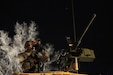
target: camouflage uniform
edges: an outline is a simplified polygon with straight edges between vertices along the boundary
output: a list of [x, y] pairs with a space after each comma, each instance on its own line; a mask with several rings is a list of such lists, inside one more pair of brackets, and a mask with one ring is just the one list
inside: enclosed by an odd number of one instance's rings
[[30, 42], [27, 41], [26, 45], [25, 43], [25, 47], [27, 50], [23, 53], [19, 54], [19, 57], [22, 64], [22, 68], [24, 73], [29, 73], [27, 72], [31, 73], [43, 71], [43, 64], [48, 61], [49, 55], [47, 54], [42, 46], [38, 46], [40, 45], [36, 43], [35, 45], [33, 41], [28, 41]]

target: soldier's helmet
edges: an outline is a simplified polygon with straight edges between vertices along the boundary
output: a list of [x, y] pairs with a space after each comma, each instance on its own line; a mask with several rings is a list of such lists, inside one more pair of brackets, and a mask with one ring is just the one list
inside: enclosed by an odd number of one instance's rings
[[35, 39], [27, 41], [26, 40], [24, 47], [26, 50], [32, 49], [33, 47], [37, 42], [37, 40], [33, 40]]

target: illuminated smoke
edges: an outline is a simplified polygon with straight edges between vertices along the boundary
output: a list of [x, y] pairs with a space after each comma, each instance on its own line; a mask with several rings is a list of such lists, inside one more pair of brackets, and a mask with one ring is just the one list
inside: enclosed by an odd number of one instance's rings
[[44, 47], [46, 51], [50, 56], [50, 58], [48, 62], [44, 63], [44, 70], [43, 68], [44, 72], [50, 71], [55, 69], [55, 64], [53, 67], [52, 63], [55, 62], [58, 55], [58, 51], [57, 53], [54, 49], [54, 45], [50, 44], [47, 43]]
[[35, 22], [32, 21], [28, 26], [26, 23], [20, 24], [17, 22], [15, 26], [15, 34], [13, 38], [9, 37], [8, 32], [1, 30], [0, 31], [0, 75], [10, 75], [15, 72], [22, 72], [21, 66], [19, 62], [17, 57], [19, 53], [20, 53], [24, 51], [24, 43], [28, 40], [32, 39], [36, 39], [39, 34], [37, 30], [36, 30], [37, 28]]
[[[36, 39], [40, 37], [38, 37], [39, 33], [37, 28], [38, 28], [35, 22], [31, 21], [31, 22], [28, 26], [28, 24], [24, 22], [21, 24], [20, 24], [17, 22], [15, 26], [15, 31], [14, 29], [15, 34], [12, 39], [10, 36], [9, 38], [8, 32], [1, 30], [0, 31], [0, 75], [11, 75], [13, 73], [22, 72], [21, 66], [19, 61], [18, 58], [18, 54], [25, 51], [24, 46], [25, 42], [31, 39]], [[56, 52], [55, 54], [54, 46], [52, 44], [48, 44], [48, 43], [44, 45], [46, 52], [51, 56], [52, 56], [49, 61], [50, 62], [45, 63], [45, 66], [44, 71], [48, 71], [53, 69], [53, 66], [51, 66], [51, 63], [55, 61], [56, 58], [58, 53]]]

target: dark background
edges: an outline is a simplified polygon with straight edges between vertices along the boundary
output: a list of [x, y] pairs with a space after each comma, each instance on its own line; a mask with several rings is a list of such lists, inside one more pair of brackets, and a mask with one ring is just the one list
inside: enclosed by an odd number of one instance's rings
[[[67, 48], [67, 43], [65, 38], [66, 36], [70, 36], [73, 42], [74, 40], [74, 34], [72, 8], [72, 0], [20, 0], [18, 1], [5, 1], [0, 2], [0, 30], [4, 30], [9, 32], [9, 36], [13, 36], [14, 34], [14, 27], [16, 23], [16, 22], [23, 23], [23, 22], [30, 23], [31, 21], [35, 21], [39, 27], [39, 31], [40, 33], [39, 37], [44, 41], [41, 42], [46, 43], [48, 42], [54, 44], [55, 49], [58, 50], [63, 48]], [[113, 39], [113, 25], [113, 2], [111, 1], [108, 2], [108, 0], [73, 0], [74, 10], [75, 23], [76, 39], [79, 39], [87, 26], [92, 18], [94, 13], [96, 14], [96, 18], [94, 20], [86, 33], [83, 38], [81, 42], [80, 47], [85, 47], [94, 50], [96, 58], [94, 61], [95, 62], [84, 63], [80, 62], [79, 67], [80, 74], [81, 73], [87, 73], [90, 75], [99, 75], [100, 73], [103, 75], [113, 75], [112, 71], [113, 69], [113, 64], [112, 66], [113, 61], [112, 56], [113, 56], [112, 51], [113, 43], [112, 45]]]

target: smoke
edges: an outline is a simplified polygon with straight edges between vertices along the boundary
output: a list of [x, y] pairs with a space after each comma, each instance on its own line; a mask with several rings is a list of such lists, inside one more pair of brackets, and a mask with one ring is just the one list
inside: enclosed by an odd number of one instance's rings
[[[18, 59], [18, 54], [25, 51], [24, 46], [25, 42], [31, 39], [37, 39], [39, 34], [37, 25], [35, 25], [37, 24], [33, 21], [32, 20], [30, 24], [28, 24], [24, 22], [21, 24], [17, 22], [15, 25], [15, 29], [14, 30], [15, 34], [12, 38], [10, 37], [9, 36], [8, 32], [4, 31], [5, 30], [0, 30], [0, 75], [11, 75], [13, 73], [22, 72], [22, 69], [20, 63]], [[55, 53], [54, 46], [55, 45], [49, 44], [48, 43], [44, 45], [46, 52], [51, 56], [52, 56], [49, 60], [49, 62], [45, 63], [45, 66], [44, 71], [48, 71], [53, 69], [53, 67], [51, 65], [52, 61], [53, 63], [57, 57], [58, 53]]]
[[48, 53], [50, 57], [48, 62], [44, 63], [44, 67], [43, 71], [45, 72], [53, 70], [58, 70], [57, 66], [56, 68], [55, 65], [52, 65], [53, 62], [55, 62], [59, 53], [59, 51], [55, 51], [54, 49], [54, 45], [47, 43], [47, 45], [46, 43], [44, 47], [47, 53]]

